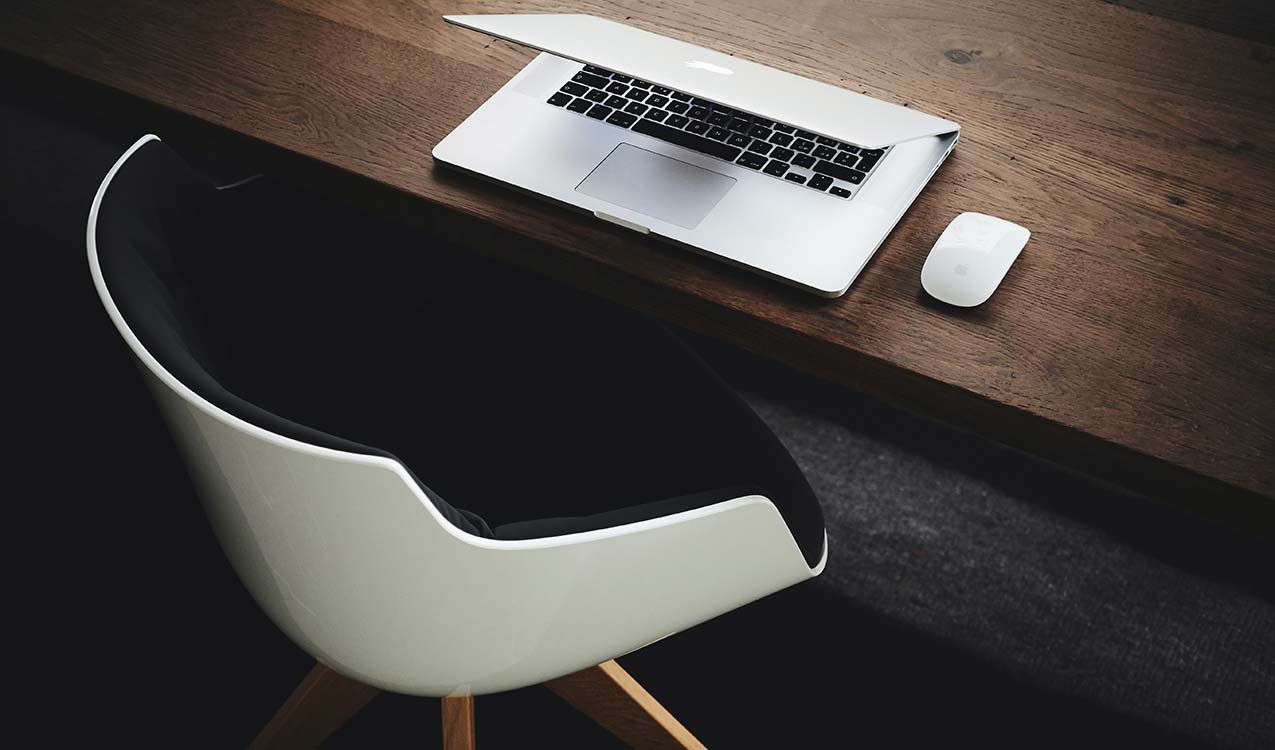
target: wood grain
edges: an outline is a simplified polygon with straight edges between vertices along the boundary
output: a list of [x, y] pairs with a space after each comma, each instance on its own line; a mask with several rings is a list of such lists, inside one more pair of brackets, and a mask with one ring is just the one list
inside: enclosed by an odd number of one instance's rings
[[[233, 0], [212, 4], [124, 0], [104, 9], [65, 0], [20, 0], [0, 7], [0, 48], [302, 158], [313, 182], [342, 195], [357, 183], [365, 200], [394, 207], [502, 258], [921, 412], [1146, 493], [1267, 522], [1275, 510], [1275, 204], [1275, 48], [1202, 22], [1184, 23], [1169, 10], [1159, 15], [1106, 3], [889, 0], [831, 3], [822, 0], [576, 3], [568, 7], [538, 0], [353, 2]], [[429, 150], [532, 56], [528, 51], [443, 24], [442, 12], [593, 12], [954, 119], [964, 125], [960, 145], [844, 298], [824, 301], [433, 166]], [[965, 313], [929, 302], [918, 287], [920, 264], [942, 227], [963, 209], [991, 213], [1029, 226], [1034, 237], [993, 300]]]
[[474, 700], [472, 696], [444, 697], [441, 702], [442, 720], [443, 750], [475, 750], [475, 740]]
[[265, 750], [269, 748], [316, 748], [363, 708], [379, 691], [374, 688], [345, 677], [317, 661], [312, 669], [249, 746], [253, 750]]
[[546, 683], [546, 687], [636, 750], [701, 750], [705, 746], [655, 699], [615, 661], [610, 661]]

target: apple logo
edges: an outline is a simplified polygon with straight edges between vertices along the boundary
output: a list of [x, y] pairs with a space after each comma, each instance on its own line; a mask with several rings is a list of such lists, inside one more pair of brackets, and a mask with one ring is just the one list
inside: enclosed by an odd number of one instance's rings
[[722, 75], [733, 75], [734, 71], [728, 68], [708, 62], [699, 60], [693, 60], [683, 63], [689, 68], [702, 70]]
[[956, 274], [962, 276], [966, 276], [969, 269], [968, 264], [959, 264], [955, 266], [954, 270]]

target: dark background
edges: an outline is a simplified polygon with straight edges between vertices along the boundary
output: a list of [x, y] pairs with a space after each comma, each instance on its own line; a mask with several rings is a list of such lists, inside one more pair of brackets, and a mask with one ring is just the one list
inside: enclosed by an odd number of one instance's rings
[[[713, 342], [687, 336], [776, 430], [810, 477], [827, 515], [832, 554], [825, 575], [623, 658], [621, 662], [711, 747], [970, 746], [990, 747], [1271, 746], [1275, 744], [1275, 554], [1255, 533], [1216, 526], [1184, 510], [1103, 488], [997, 445], [923, 420]], [[91, 742], [166, 747], [230, 747], [246, 745], [312, 663], [258, 612], [223, 558], [137, 371], [97, 300], [87, 271], [83, 235], [89, 202], [105, 170], [137, 135], [163, 127], [166, 140], [201, 169], [226, 181], [259, 171], [252, 148], [125, 100], [32, 80], [0, 60], [0, 227], [5, 265], [0, 277], [0, 328], [5, 346], [0, 376], [0, 495], [14, 514], [4, 525], [6, 673], [10, 690], [4, 732], [50, 745]], [[477, 699], [478, 736], [484, 747], [614, 747], [617, 743], [541, 688]], [[382, 695], [333, 740], [333, 746], [437, 746], [438, 701]], [[326, 212], [357, 211], [291, 185], [287, 172], [269, 175], [276, 191]], [[317, 267], [340, 268], [340, 247], [314, 257]], [[395, 229], [429, 244], [420, 227]]]

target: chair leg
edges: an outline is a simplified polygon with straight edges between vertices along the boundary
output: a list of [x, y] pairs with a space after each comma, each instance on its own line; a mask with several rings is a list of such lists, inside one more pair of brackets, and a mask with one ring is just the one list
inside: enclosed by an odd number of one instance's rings
[[705, 747], [633, 678], [612, 659], [600, 665], [544, 683], [549, 689], [636, 750], [701, 750]]
[[263, 750], [267, 748], [315, 748], [336, 731], [363, 708], [380, 691], [343, 676], [317, 661], [315, 665], [249, 746], [251, 750]]
[[443, 750], [475, 750], [474, 700], [471, 695], [461, 697], [443, 697], [442, 702], [442, 716]]

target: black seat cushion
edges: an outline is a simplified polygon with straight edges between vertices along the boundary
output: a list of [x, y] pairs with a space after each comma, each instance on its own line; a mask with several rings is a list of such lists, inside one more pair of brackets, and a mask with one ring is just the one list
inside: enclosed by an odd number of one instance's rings
[[450, 522], [472, 534], [505, 539], [535, 538], [635, 522], [759, 491], [775, 501], [810, 565], [822, 555], [823, 520], [813, 493], [787, 452], [761, 420], [681, 341], [657, 324], [582, 294], [426, 246], [422, 237], [266, 181], [223, 192], [189, 170], [167, 146], [153, 142], [141, 148], [117, 174], [99, 213], [98, 248], [107, 285], [125, 318], [148, 350], [183, 383], [217, 406], [265, 429], [316, 445], [400, 460]]
[[755, 492], [773, 498], [812, 565], [822, 554], [823, 522], [819, 506], [803, 475], [779, 440], [727, 384], [677, 337], [653, 321], [573, 291], [548, 286], [533, 279], [496, 272], [474, 277], [465, 287], [404, 321], [370, 347], [306, 422], [388, 448], [416, 469], [421, 479], [449, 501], [483, 515], [501, 538], [525, 538], [635, 521]]

